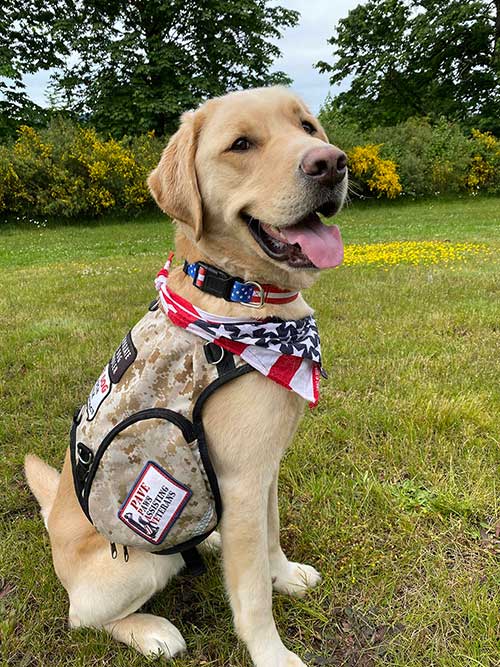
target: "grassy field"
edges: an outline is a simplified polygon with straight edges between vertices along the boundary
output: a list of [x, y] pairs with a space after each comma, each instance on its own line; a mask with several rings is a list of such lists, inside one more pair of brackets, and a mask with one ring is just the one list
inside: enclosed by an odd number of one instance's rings
[[[338, 220], [348, 245], [417, 239], [481, 243], [487, 247], [463, 260], [434, 265], [347, 265], [330, 272], [306, 295], [317, 311], [329, 381], [323, 383], [320, 406], [307, 415], [281, 470], [281, 500], [284, 546], [291, 559], [313, 563], [325, 575], [323, 584], [301, 601], [275, 596], [275, 613], [283, 638], [309, 665], [493, 667], [500, 664], [500, 425], [500, 198], [352, 206]], [[81, 403], [125, 331], [139, 318], [154, 294], [152, 281], [171, 244], [171, 228], [159, 215], [133, 222], [39, 228], [0, 227], [0, 458], [0, 662], [19, 667], [101, 666], [138, 667], [151, 663], [128, 648], [93, 630], [68, 631], [67, 599], [52, 570], [47, 534], [21, 472], [24, 453], [33, 451], [60, 468], [73, 409]], [[180, 578], [147, 605], [147, 610], [167, 617], [181, 629], [190, 653], [174, 663], [177, 667], [214, 666], [249, 667], [249, 658], [233, 633], [217, 556], [209, 558], [209, 573], [200, 579]]]

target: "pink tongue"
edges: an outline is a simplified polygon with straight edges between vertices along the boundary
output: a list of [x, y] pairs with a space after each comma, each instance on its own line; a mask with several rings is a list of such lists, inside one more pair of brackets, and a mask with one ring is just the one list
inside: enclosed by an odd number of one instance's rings
[[289, 243], [296, 243], [300, 246], [301, 250], [317, 268], [329, 268], [337, 266], [342, 263], [344, 255], [344, 248], [339, 229], [336, 225], [328, 226], [325, 225], [318, 219], [305, 223], [299, 224], [292, 227], [280, 229], [281, 234], [286, 238]]

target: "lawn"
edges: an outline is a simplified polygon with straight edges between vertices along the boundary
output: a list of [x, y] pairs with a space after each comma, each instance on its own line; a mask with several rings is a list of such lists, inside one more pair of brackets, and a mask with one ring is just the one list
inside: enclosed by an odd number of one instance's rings
[[[497, 477], [500, 460], [500, 199], [461, 199], [410, 203], [353, 205], [338, 220], [352, 258], [362, 243], [439, 240], [449, 251], [441, 263], [349, 264], [327, 273], [306, 296], [317, 311], [329, 381], [323, 382], [320, 406], [306, 416], [281, 469], [282, 541], [290, 558], [314, 564], [324, 574], [324, 583], [301, 601], [274, 596], [275, 615], [283, 638], [310, 665], [449, 667], [495, 666], [500, 664], [500, 481]], [[0, 498], [0, 663], [22, 667], [99, 666], [136, 667], [152, 663], [104, 634], [89, 630], [70, 632], [66, 625], [67, 599], [52, 570], [48, 538], [21, 471], [24, 454], [33, 451], [59, 468], [67, 443], [70, 419], [126, 330], [141, 316], [154, 293], [152, 280], [171, 246], [172, 228], [161, 216], [153, 214], [134, 221], [43, 228], [0, 226], [0, 455], [2, 460]], [[176, 667], [214, 666], [249, 667], [249, 658], [233, 633], [217, 555], [208, 559], [209, 573], [198, 579], [181, 577], [146, 606], [150, 612], [166, 616], [181, 629], [190, 653], [175, 662]], [[464, 250], [458, 260], [451, 250], [461, 243], [482, 244], [474, 251]]]

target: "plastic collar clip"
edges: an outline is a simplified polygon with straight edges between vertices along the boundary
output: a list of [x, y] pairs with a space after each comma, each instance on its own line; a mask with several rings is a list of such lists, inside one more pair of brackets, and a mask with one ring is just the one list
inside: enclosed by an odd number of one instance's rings
[[[184, 272], [192, 278], [193, 285], [203, 291], [214, 296], [221, 298], [229, 302], [235, 302], [253, 308], [262, 308], [265, 302], [265, 290], [260, 284], [254, 281], [244, 281], [240, 278], [231, 276], [219, 269], [203, 262], [197, 262], [193, 264], [189, 264], [186, 259], [183, 268]], [[251, 302], [254, 297], [258, 298], [256, 302]]]

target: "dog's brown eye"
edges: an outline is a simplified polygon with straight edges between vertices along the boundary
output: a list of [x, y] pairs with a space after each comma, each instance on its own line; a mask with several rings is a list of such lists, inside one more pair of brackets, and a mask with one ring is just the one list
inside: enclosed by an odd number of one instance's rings
[[316, 129], [310, 122], [306, 121], [302, 121], [302, 126], [305, 131], [309, 134], [314, 134], [316, 131]]
[[235, 140], [231, 146], [230, 150], [233, 151], [244, 151], [248, 150], [251, 146], [251, 144], [249, 140], [245, 137], [239, 137], [239, 138]]

